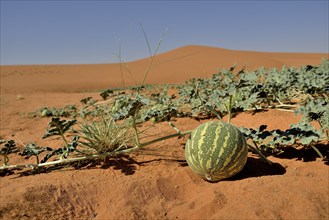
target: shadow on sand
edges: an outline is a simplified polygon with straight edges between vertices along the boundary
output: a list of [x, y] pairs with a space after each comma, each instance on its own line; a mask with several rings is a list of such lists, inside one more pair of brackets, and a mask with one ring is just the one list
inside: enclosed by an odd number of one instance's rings
[[[155, 159], [141, 161], [137, 161], [132, 157], [128, 155], [121, 155], [120, 157], [108, 158], [101, 160], [92, 160], [67, 164], [44, 168], [40, 168], [39, 170], [5, 170], [0, 172], [0, 176], [16, 175], [15, 178], [43, 173], [49, 173], [56, 170], [92, 169], [106, 169], [110, 168], [121, 171], [125, 175], [133, 175], [136, 171], [137, 167], [145, 165], [149, 163], [164, 161], [169, 161], [179, 163], [181, 167], [188, 166], [187, 162], [184, 159], [180, 158], [171, 159], [159, 157]], [[258, 158], [248, 157], [247, 163], [241, 172], [227, 180], [237, 180], [254, 177], [277, 175], [281, 175], [285, 174], [286, 170], [283, 166], [278, 163], [274, 163], [270, 166]], [[274, 157], [285, 159], [295, 159], [307, 162], [318, 160], [319, 156], [312, 148], [306, 149], [298, 149], [291, 147], [285, 147], [283, 153], [282, 153]], [[316, 146], [324, 157], [324, 164], [329, 165], [328, 159], [329, 157], [329, 150], [328, 145], [322, 144]]]
[[282, 175], [286, 173], [286, 170], [282, 165], [278, 163], [274, 163], [271, 165], [269, 165], [263, 161], [257, 158], [250, 157], [249, 156], [246, 164], [244, 168], [236, 175], [226, 180], [238, 180], [255, 177], [267, 176], [278, 175]]
[[179, 163], [184, 163], [185, 160], [162, 158], [153, 159], [142, 161], [137, 161], [132, 157], [128, 155], [121, 155], [117, 157], [108, 158], [100, 160], [91, 160], [83, 161], [67, 164], [45, 167], [40, 168], [37, 170], [26, 169], [22, 170], [19, 169], [15, 170], [4, 170], [0, 172], [0, 176], [6, 176], [15, 175], [14, 179], [16, 178], [44, 173], [50, 173], [54, 171], [67, 171], [81, 169], [107, 169], [111, 168], [114, 170], [118, 170], [125, 175], [132, 175], [135, 173], [138, 166], [143, 166], [149, 163], [164, 161], [174, 162]]
[[[293, 147], [285, 147], [283, 153], [276, 155], [277, 158], [288, 159], [296, 159], [301, 161], [306, 162], [316, 161], [319, 157], [319, 156], [315, 150], [310, 147], [308, 148], [297, 149]], [[324, 164], [329, 165], [329, 145], [327, 144], [317, 144], [315, 146], [322, 155], [323, 155], [324, 159], [323, 158]]]

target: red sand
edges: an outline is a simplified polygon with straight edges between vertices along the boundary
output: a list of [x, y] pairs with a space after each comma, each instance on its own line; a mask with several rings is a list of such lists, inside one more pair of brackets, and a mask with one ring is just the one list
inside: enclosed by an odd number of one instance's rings
[[[329, 58], [327, 54], [278, 53], [268, 53], [228, 50], [224, 49], [200, 46], [186, 46], [156, 56], [146, 83], [155, 84], [175, 84], [183, 82], [194, 77], [206, 77], [216, 73], [219, 68], [229, 68], [236, 64], [238, 69], [246, 66], [247, 69], [252, 70], [261, 66], [281, 68], [284, 65], [288, 66], [313, 65], [321, 64], [321, 58]], [[46, 92], [81, 92], [95, 90], [105, 89], [122, 86], [122, 82], [119, 64], [87, 64], [85, 65], [42, 65], [20, 66], [1, 66], [1, 91], [4, 92]], [[144, 77], [145, 72], [151, 60], [147, 58], [136, 61], [123, 64], [124, 72], [123, 71], [125, 86], [140, 84]]]
[[[279, 158], [269, 157], [276, 165], [270, 169], [255, 156], [251, 154], [243, 171], [231, 179], [215, 183], [208, 183], [192, 173], [184, 161], [184, 153], [183, 148], [186, 138], [168, 140], [151, 146], [153, 156], [148, 151], [135, 153], [126, 157], [111, 159], [76, 169], [68, 167], [36, 175], [27, 175], [21, 171], [0, 178], [0, 219], [164, 219], [329, 219], [329, 166], [317, 158], [313, 151], [292, 151]], [[1, 115], [0, 138], [20, 140], [24, 143], [32, 141], [44, 146], [55, 147], [61, 143], [56, 140], [41, 140], [49, 119], [45, 118], [28, 118], [26, 114], [44, 106], [62, 107], [68, 104], [78, 104], [79, 100], [88, 96], [98, 97], [98, 93], [92, 93], [91, 91], [121, 86], [119, 64], [104, 64], [102, 65], [44, 65], [22, 66], [1, 66], [1, 95], [0, 99]], [[281, 68], [282, 65], [295, 66], [320, 63], [323, 56], [328, 58], [328, 54], [266, 53], [233, 51], [208, 47], [188, 46], [158, 55], [146, 83], [179, 83], [192, 77], [204, 77], [215, 73], [217, 68], [230, 67], [236, 62], [240, 68], [244, 65], [250, 70], [260, 66]], [[272, 110], [254, 115], [243, 113], [232, 120], [233, 125], [255, 127], [265, 123], [272, 129], [279, 128], [283, 129], [288, 128], [289, 124], [297, 122], [299, 118], [288, 112]], [[131, 85], [141, 81], [149, 60], [145, 59], [127, 64], [132, 73], [124, 72], [126, 85]], [[174, 124], [182, 130], [194, 129], [200, 122], [190, 119], [178, 119]], [[172, 128], [163, 122], [154, 127], [153, 131], [158, 137], [175, 132]], [[18, 158], [13, 158], [13, 162], [22, 163], [27, 162]]]

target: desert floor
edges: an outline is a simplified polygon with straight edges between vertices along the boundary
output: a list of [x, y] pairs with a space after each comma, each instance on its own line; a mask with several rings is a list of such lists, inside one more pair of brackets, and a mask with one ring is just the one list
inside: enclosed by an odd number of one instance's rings
[[[215, 183], [209, 183], [196, 176], [187, 165], [184, 156], [184, 144], [187, 137], [179, 139], [170, 139], [151, 146], [147, 150], [116, 158], [112, 158], [83, 165], [78, 168], [67, 166], [33, 175], [25, 170], [5, 174], [0, 177], [0, 219], [182, 219], [329, 219], [329, 174], [328, 163], [321, 161], [313, 150], [301, 150], [291, 149], [278, 157], [269, 156], [275, 166], [269, 167], [250, 152], [246, 167], [235, 177]], [[80, 99], [90, 96], [99, 98], [99, 90], [123, 86], [119, 64], [87, 64], [85, 65], [42, 65], [20, 66], [1, 66], [0, 139], [12, 139], [25, 144], [33, 141], [39, 145], [56, 148], [62, 142], [52, 139], [41, 139], [50, 118], [28, 117], [28, 114], [42, 107], [62, 107], [69, 104], [79, 104]], [[151, 71], [146, 81], [151, 84], [177, 84], [193, 77], [207, 77], [216, 72], [218, 68], [228, 68], [234, 64], [252, 70], [260, 66], [280, 68], [284, 65], [290, 66], [313, 65], [320, 64], [322, 57], [329, 57], [325, 54], [271, 53], [226, 50], [218, 48], [195, 46], [187, 46], [157, 56]], [[270, 129], [288, 129], [290, 124], [298, 122], [299, 118], [292, 113], [274, 110], [255, 114], [243, 113], [232, 119], [234, 125], [255, 128], [266, 123]], [[123, 74], [125, 86], [135, 85], [141, 82], [150, 59], [144, 59], [125, 64]], [[153, 126], [152, 134], [159, 137], [176, 132], [164, 122], [154, 125], [147, 123], [143, 126]], [[193, 129], [203, 122], [188, 118], [175, 119], [175, 125], [182, 130]], [[13, 156], [11, 163], [26, 163], [30, 161]], [[328, 148], [322, 151], [328, 158]]]

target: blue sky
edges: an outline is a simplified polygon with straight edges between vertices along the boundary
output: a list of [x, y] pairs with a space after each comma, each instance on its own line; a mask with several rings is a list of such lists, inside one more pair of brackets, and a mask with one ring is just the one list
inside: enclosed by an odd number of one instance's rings
[[119, 49], [121, 44], [121, 55], [124, 60], [129, 61], [147, 57], [149, 53], [140, 25], [144, 27], [153, 51], [162, 35], [164, 34], [159, 53], [165, 52], [186, 45], [204, 45], [239, 50], [267, 51], [272, 52], [317, 52], [328, 53], [329, 31], [329, 23], [328, 0], [321, 1], [317, 0], [289, 1], [278, 0], [274, 1], [246, 1], [144, 1], [75, 1], [53, 0], [33, 1], [1, 0], [1, 26], [0, 39], [1, 65], [24, 64], [56, 64], [107, 63], [118, 62]]

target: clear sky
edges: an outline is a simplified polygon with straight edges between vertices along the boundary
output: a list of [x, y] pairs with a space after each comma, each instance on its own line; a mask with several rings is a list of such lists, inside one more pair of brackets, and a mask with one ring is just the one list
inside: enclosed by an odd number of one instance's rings
[[118, 57], [121, 44], [121, 56], [126, 62], [150, 56], [140, 25], [144, 27], [153, 51], [164, 33], [159, 53], [165, 52], [186, 45], [202, 45], [241, 50], [288, 52], [317, 52], [328, 53], [329, 31], [329, 0], [299, 0], [251, 1], [246, 0], [216, 1], [111, 1], [46, 0], [40, 1], [24, 0], [1, 0], [1, 34], [0, 39], [1, 65], [22, 64], [51, 64], [110, 63], [119, 61]]

